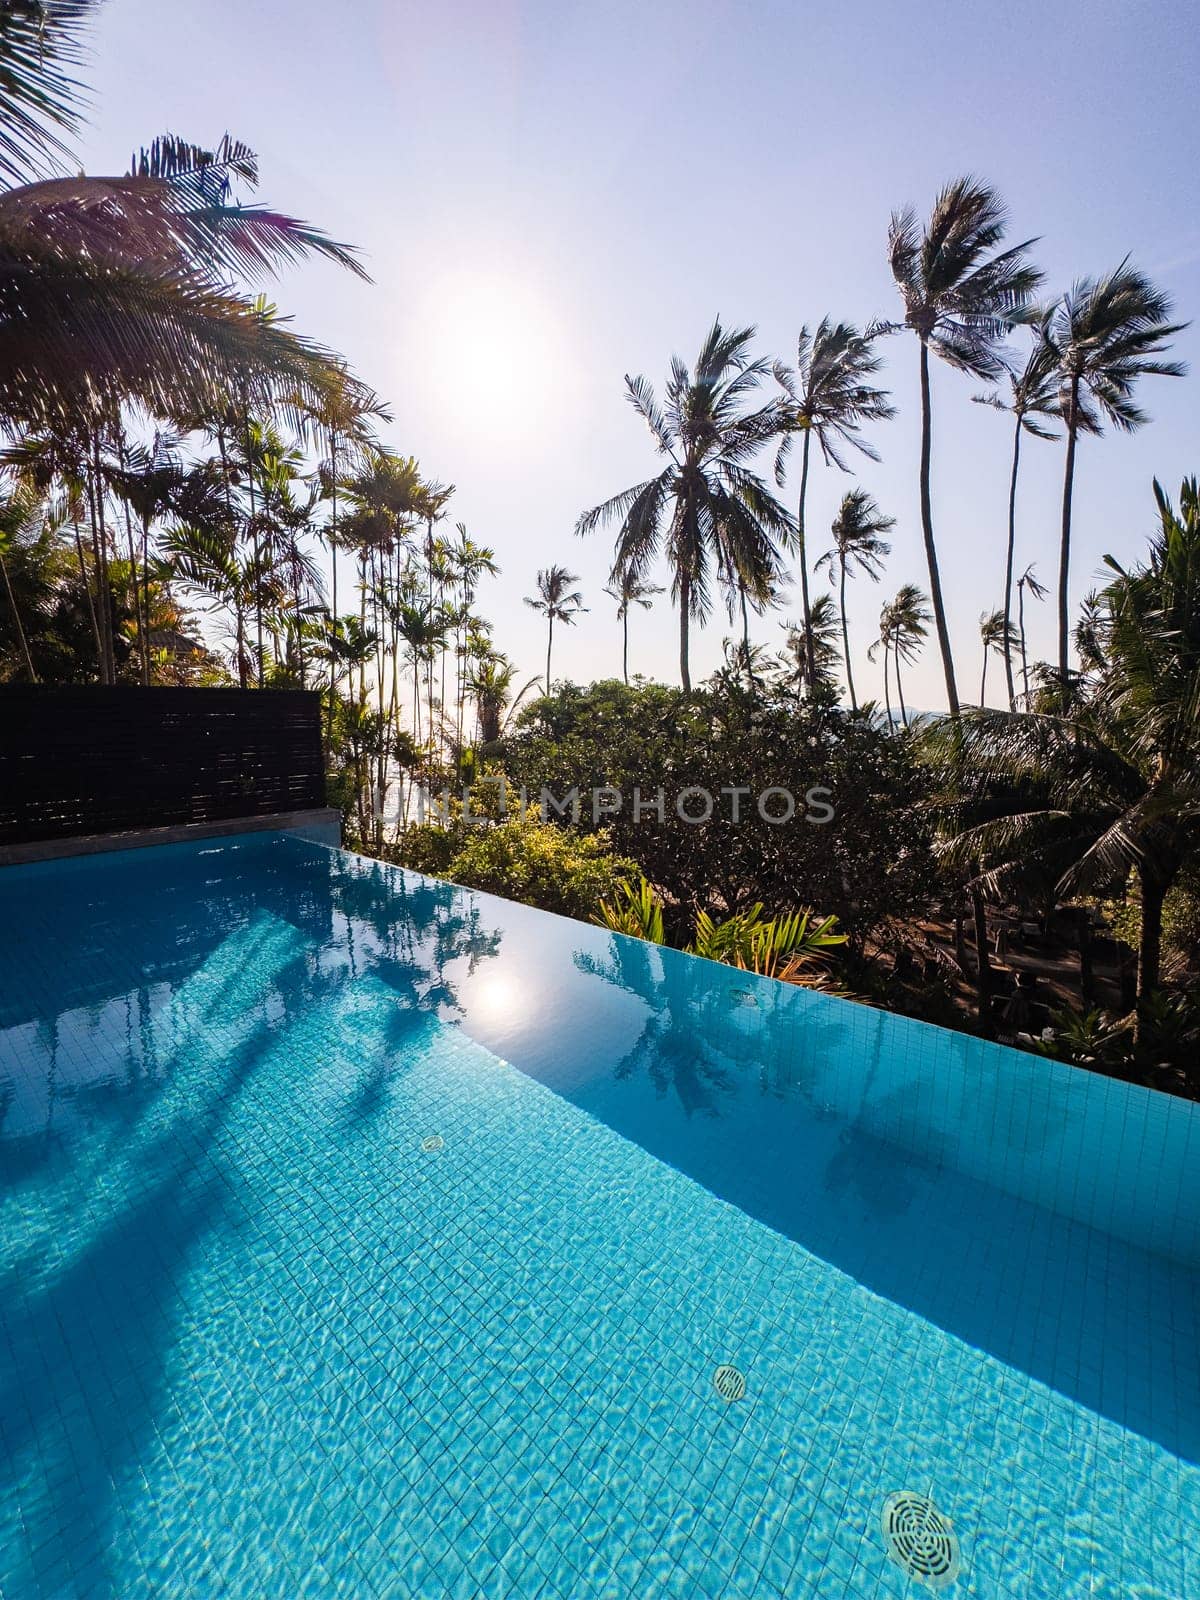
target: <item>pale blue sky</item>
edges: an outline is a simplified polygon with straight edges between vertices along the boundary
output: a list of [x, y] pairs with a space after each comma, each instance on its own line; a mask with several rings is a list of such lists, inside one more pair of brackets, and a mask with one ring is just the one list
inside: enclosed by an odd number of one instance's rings
[[[828, 4], [657, 0], [653, 3], [359, 0], [335, 8], [315, 0], [210, 0], [202, 7], [110, 0], [97, 39], [95, 121], [83, 150], [88, 171], [123, 170], [132, 149], [167, 129], [205, 143], [229, 129], [260, 152], [264, 198], [363, 247], [373, 286], [318, 264], [290, 273], [272, 292], [300, 330], [340, 350], [395, 409], [388, 440], [458, 488], [450, 513], [496, 549], [504, 574], [482, 597], [501, 643], [532, 676], [543, 651], [537, 620], [521, 604], [538, 566], [559, 559], [581, 574], [590, 614], [556, 646], [556, 671], [583, 679], [619, 670], [619, 631], [603, 589], [611, 543], [572, 537], [580, 510], [656, 469], [649, 438], [621, 396], [626, 369], [661, 381], [672, 351], [691, 358], [713, 316], [758, 325], [761, 350], [790, 357], [799, 325], [825, 314], [863, 322], [897, 307], [883, 251], [889, 210], [910, 200], [924, 211], [945, 179], [969, 169], [996, 183], [1012, 207], [1014, 240], [1034, 235], [1051, 288], [1114, 265], [1127, 251], [1174, 296], [1181, 317], [1200, 316], [1200, 124], [1195, 113], [1200, 33], [1187, 0], [1012, 0], [1002, 8], [955, 0]], [[978, 693], [978, 613], [1000, 603], [1009, 436], [1006, 419], [969, 401], [978, 385], [942, 368], [935, 373], [934, 511], [963, 695]], [[1141, 395], [1155, 421], [1138, 436], [1083, 443], [1077, 478], [1075, 593], [1085, 592], [1107, 551], [1135, 557], [1151, 525], [1150, 481], [1200, 470], [1200, 371], [1182, 381], [1150, 380]], [[916, 347], [894, 339], [885, 350], [900, 417], [873, 435], [885, 459], [858, 475], [899, 523], [883, 585], [855, 584], [850, 607], [859, 688], [879, 693], [879, 670], [864, 663], [881, 600], [904, 580], [926, 584], [916, 502]], [[1062, 447], [1031, 443], [1023, 483], [1018, 558], [1053, 578]], [[674, 680], [676, 620], [663, 601], [633, 620], [632, 666]], [[819, 470], [809, 506], [815, 554], [849, 478]], [[909, 674], [912, 703], [943, 704], [935, 649]], [[712, 666], [726, 628], [723, 611], [696, 644], [694, 670]], [[1038, 654], [1051, 651], [1049, 606], [1030, 629]], [[1190, 328], [1178, 351], [1200, 369], [1200, 337]], [[754, 631], [774, 648], [782, 638], [772, 617]]]

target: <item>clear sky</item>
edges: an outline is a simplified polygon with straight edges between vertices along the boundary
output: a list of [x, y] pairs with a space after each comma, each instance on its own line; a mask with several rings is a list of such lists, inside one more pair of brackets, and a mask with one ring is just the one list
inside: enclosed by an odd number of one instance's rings
[[[88, 171], [125, 170], [131, 150], [167, 130], [207, 143], [229, 129], [260, 152], [263, 198], [363, 247], [373, 286], [317, 263], [288, 274], [271, 292], [303, 332], [341, 351], [395, 410], [388, 441], [458, 488], [450, 514], [496, 550], [504, 575], [480, 597], [502, 646], [533, 676], [543, 649], [538, 619], [521, 605], [539, 566], [559, 560], [581, 574], [589, 615], [556, 646], [555, 672], [585, 680], [619, 671], [619, 629], [604, 593], [610, 538], [574, 539], [579, 511], [656, 470], [649, 437], [622, 397], [622, 373], [643, 372], [660, 385], [672, 352], [691, 358], [713, 317], [757, 325], [763, 352], [793, 357], [797, 328], [826, 314], [860, 322], [897, 310], [883, 245], [890, 210], [909, 201], [926, 211], [939, 185], [964, 170], [987, 177], [1011, 204], [1013, 241], [1035, 235], [1050, 288], [1115, 265], [1127, 251], [1174, 297], [1181, 317], [1200, 317], [1200, 34], [1191, 0], [1010, 0], [1002, 9], [965, 0], [789, 0], [589, 0], [342, 0], [207, 0], [206, 5], [110, 0], [97, 35], [95, 122], [83, 149]], [[978, 614], [1001, 603], [1009, 433], [1006, 418], [969, 402], [979, 385], [942, 367], [934, 378], [934, 512], [963, 697], [978, 693]], [[1200, 467], [1200, 335], [1193, 327], [1178, 342], [1194, 373], [1184, 381], [1148, 380], [1141, 395], [1154, 420], [1141, 434], [1082, 443], [1076, 493], [1076, 595], [1091, 585], [1105, 551], [1135, 558], [1152, 524], [1151, 477], [1172, 486]], [[899, 522], [883, 586], [855, 583], [850, 609], [860, 688], [879, 695], [881, 676], [864, 662], [883, 598], [906, 580], [927, 585], [917, 513], [916, 345], [898, 338], [885, 347], [899, 418], [873, 435], [885, 459], [857, 475]], [[1021, 496], [1018, 559], [1054, 579], [1062, 447], [1031, 441]], [[665, 601], [632, 619], [632, 668], [675, 680], [676, 622]], [[810, 526], [817, 554], [840, 496], [853, 480], [822, 468], [811, 491]], [[909, 676], [910, 704], [944, 705], [933, 643]], [[714, 665], [727, 627], [722, 611], [695, 645], [694, 672]], [[1036, 654], [1052, 652], [1050, 605], [1030, 627]], [[754, 634], [775, 649], [782, 637], [772, 616]]]

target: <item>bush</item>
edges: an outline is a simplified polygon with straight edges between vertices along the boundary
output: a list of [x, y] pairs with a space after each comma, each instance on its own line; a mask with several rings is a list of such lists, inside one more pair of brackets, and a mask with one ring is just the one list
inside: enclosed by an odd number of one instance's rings
[[[694, 907], [725, 915], [763, 901], [769, 916], [809, 904], [836, 916], [856, 946], [886, 918], [907, 916], [923, 907], [936, 874], [920, 775], [906, 742], [887, 735], [870, 716], [799, 704], [764, 687], [752, 694], [727, 687], [698, 689], [691, 697], [656, 684], [631, 687], [605, 680], [586, 689], [567, 684], [524, 711], [506, 744], [504, 765], [511, 784], [525, 787], [534, 803], [543, 786], [561, 798], [574, 786], [586, 798], [578, 826], [586, 832], [597, 826], [585, 802], [589, 790], [606, 785], [622, 791], [625, 804], [619, 814], [601, 819], [617, 851], [635, 858], [643, 874], [667, 900], [668, 935], [680, 943], [688, 936]], [[730, 784], [747, 785], [755, 795], [779, 785], [797, 797], [796, 817], [779, 825], [762, 820], [753, 801], [743, 801], [740, 821], [734, 824], [728, 800], [719, 800], [709, 821], [693, 826], [678, 820], [676, 798], [695, 785], [716, 796]], [[834, 818], [823, 825], [804, 819], [802, 798], [810, 788], [827, 788]], [[661, 785], [666, 795], [662, 822], [650, 811], [633, 818], [633, 790], [653, 796]]]
[[440, 875], [460, 884], [582, 920], [592, 919], [602, 900], [614, 894], [618, 883], [637, 872], [634, 863], [613, 855], [605, 833], [581, 834], [531, 820], [514, 819], [492, 826], [468, 828], [465, 841]]

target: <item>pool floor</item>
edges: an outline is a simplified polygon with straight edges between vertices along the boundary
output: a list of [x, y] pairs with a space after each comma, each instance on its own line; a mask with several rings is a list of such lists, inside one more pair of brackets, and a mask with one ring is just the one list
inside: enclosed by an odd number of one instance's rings
[[[155, 902], [145, 861], [125, 894], [101, 871], [0, 883], [25, 898], [22, 937], [0, 980], [0, 1594], [7, 1600], [91, 1597], [281, 1596], [742, 1600], [922, 1595], [885, 1553], [879, 1516], [888, 1493], [928, 1493], [955, 1525], [963, 1565], [950, 1596], [1188, 1600], [1200, 1593], [1200, 1300], [1194, 1271], [1034, 1206], [919, 1168], [898, 1197], [894, 1154], [857, 1142], [852, 1180], [829, 1181], [847, 1126], [807, 1110], [814, 1149], [829, 1149], [820, 1184], [801, 1165], [785, 1231], [622, 1134], [608, 1097], [642, 1093], [620, 1074], [582, 1074], [568, 1096], [511, 1063], [466, 1028], [447, 989], [499, 957], [445, 923], [390, 945], [351, 892], [360, 869], [336, 854], [305, 846], [269, 893], [255, 895], [257, 860], [211, 849], [179, 901]], [[676, 1126], [711, 1142], [723, 1119], [675, 1105]], [[745, 1374], [745, 1398], [728, 1402], [713, 1385], [722, 1363]], [[596, 1045], [564, 1031], [547, 1048], [592, 1059]], [[755, 1182], [756, 1148], [722, 1149]], [[732, 1090], [753, 1099], [743, 1063], [729, 1059]]]

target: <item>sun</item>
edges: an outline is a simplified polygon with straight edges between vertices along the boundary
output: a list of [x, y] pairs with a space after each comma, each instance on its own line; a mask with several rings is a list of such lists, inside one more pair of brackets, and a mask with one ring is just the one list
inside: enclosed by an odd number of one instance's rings
[[431, 402], [458, 422], [507, 442], [546, 427], [570, 397], [572, 364], [565, 322], [550, 296], [530, 274], [482, 268], [453, 270], [431, 285], [416, 333]]

